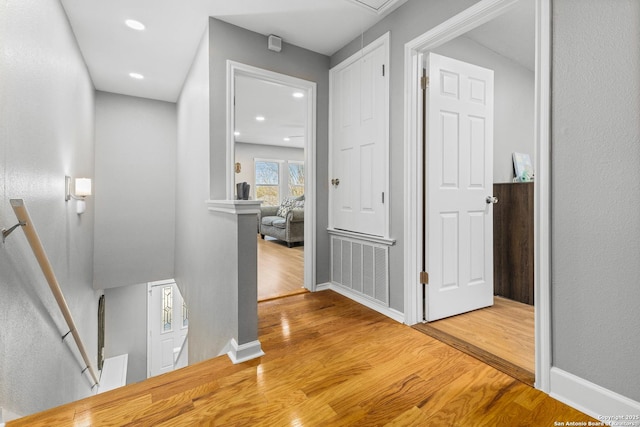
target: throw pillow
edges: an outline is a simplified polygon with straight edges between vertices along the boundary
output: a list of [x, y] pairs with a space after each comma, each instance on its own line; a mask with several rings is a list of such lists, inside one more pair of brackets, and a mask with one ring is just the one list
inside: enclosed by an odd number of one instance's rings
[[287, 197], [282, 201], [282, 202], [277, 211], [276, 215], [282, 217], [286, 217], [287, 213], [292, 209], [292, 206], [295, 201], [293, 198]]
[[281, 204], [277, 211], [276, 215], [284, 218], [287, 216], [288, 212], [295, 208], [304, 207], [304, 200], [300, 200], [297, 198], [290, 197], [286, 197]]

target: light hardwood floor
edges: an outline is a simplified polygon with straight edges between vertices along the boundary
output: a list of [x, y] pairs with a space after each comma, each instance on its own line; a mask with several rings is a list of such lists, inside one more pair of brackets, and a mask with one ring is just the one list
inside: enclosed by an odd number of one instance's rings
[[466, 352], [530, 385], [534, 384], [535, 377], [534, 373], [535, 365], [534, 310], [533, 306], [521, 303], [500, 297], [494, 297], [494, 306], [425, 324], [416, 325], [415, 328], [446, 343]]
[[293, 248], [288, 248], [287, 244], [281, 241], [266, 236], [263, 241], [258, 234], [258, 302], [290, 295], [307, 292], [304, 286], [304, 246], [297, 244]]
[[331, 291], [322, 291], [259, 303], [259, 338], [267, 355], [255, 360], [233, 366], [226, 356], [209, 360], [135, 384], [12, 422], [7, 426], [84, 426], [88, 425], [169, 426], [213, 425], [220, 426], [536, 426], [553, 426], [555, 421], [595, 421], [585, 415], [477, 360], [420, 332], [392, 320]]

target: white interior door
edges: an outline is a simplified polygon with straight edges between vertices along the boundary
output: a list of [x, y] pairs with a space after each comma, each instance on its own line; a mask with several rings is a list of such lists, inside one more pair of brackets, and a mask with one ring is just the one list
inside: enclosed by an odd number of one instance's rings
[[493, 110], [494, 104], [493, 71], [432, 53], [428, 57], [429, 79], [427, 117], [427, 235], [426, 264], [429, 274], [425, 319], [430, 321], [493, 305], [493, 209], [492, 205], [493, 171]]
[[333, 68], [331, 72], [331, 204], [330, 218], [333, 228], [381, 236], [386, 234], [385, 190], [387, 185], [388, 115], [388, 37], [383, 37], [359, 53]]
[[[149, 377], [169, 372], [180, 366], [173, 366], [185, 341], [188, 330], [188, 312], [175, 281], [152, 282], [149, 286], [148, 325], [149, 329], [148, 362]], [[187, 348], [183, 348], [181, 360], [187, 360], [185, 356]]]

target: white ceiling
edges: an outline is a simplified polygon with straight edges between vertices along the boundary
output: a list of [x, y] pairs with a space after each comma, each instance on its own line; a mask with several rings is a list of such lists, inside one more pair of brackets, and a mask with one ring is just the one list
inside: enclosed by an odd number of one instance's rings
[[[304, 140], [307, 100], [303, 98], [295, 98], [293, 94], [300, 91], [284, 85], [269, 82], [246, 76], [236, 76], [235, 85], [235, 118], [236, 126], [235, 131], [240, 132], [234, 139], [239, 142], [285, 146], [300, 148], [304, 148]], [[257, 115], [266, 119], [261, 122], [256, 120]]]
[[[285, 42], [327, 55], [334, 53], [407, 0], [128, 0], [61, 0], [96, 88], [103, 91], [172, 102], [176, 101], [210, 16], [264, 35], [275, 34], [283, 38]], [[244, 142], [291, 146], [303, 146], [304, 112], [299, 106], [301, 100], [290, 97], [293, 89], [244, 77], [237, 82], [236, 107], [236, 128], [242, 134], [235, 139]], [[534, 0], [522, 0], [505, 14], [470, 32], [466, 36], [531, 70], [534, 63]], [[147, 27], [143, 32], [131, 29], [123, 23], [127, 18], [138, 20]], [[131, 71], [144, 75], [143, 81], [129, 78]], [[259, 114], [265, 115], [265, 122], [257, 123], [254, 117]]]
[[[204, 33], [209, 15], [264, 35], [277, 34], [286, 42], [329, 56], [407, 0], [393, 0], [381, 6], [383, 13], [379, 14], [351, 0], [106, 0], [61, 0], [74, 32], [95, 86], [99, 90], [172, 102], [176, 101], [200, 40]], [[146, 26], [145, 31], [135, 31], [123, 24], [126, 19], [136, 19]], [[144, 80], [134, 80], [128, 76], [131, 71], [145, 75]]]

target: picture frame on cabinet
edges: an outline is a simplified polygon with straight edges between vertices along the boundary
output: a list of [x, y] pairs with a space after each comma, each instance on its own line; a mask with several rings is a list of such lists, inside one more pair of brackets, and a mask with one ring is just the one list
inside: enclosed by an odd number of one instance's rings
[[526, 182], [533, 181], [534, 177], [534, 173], [532, 163], [529, 154], [523, 153], [514, 152], [513, 155], [514, 179], [514, 182]]

